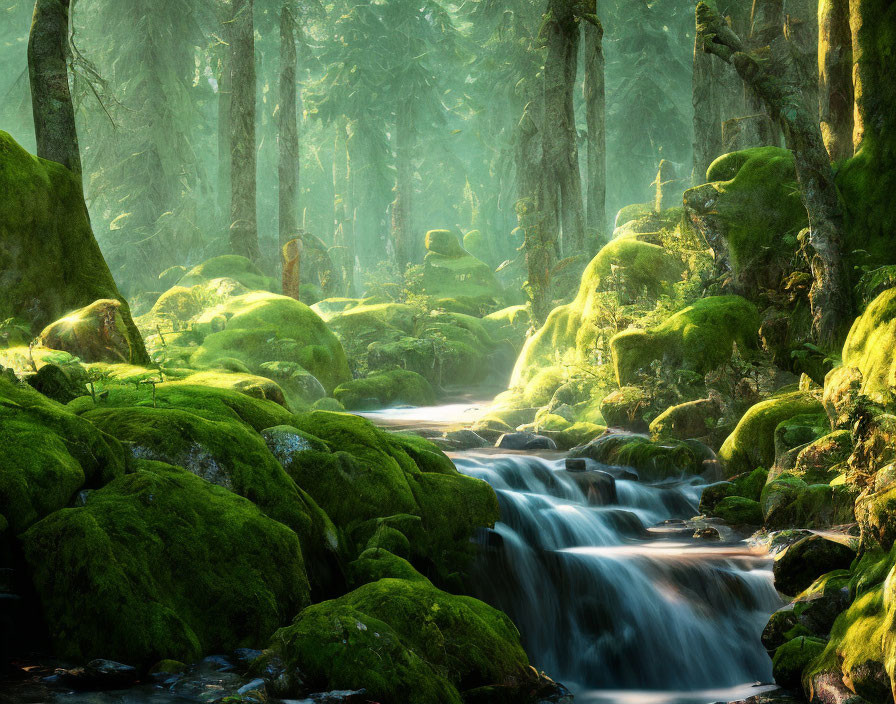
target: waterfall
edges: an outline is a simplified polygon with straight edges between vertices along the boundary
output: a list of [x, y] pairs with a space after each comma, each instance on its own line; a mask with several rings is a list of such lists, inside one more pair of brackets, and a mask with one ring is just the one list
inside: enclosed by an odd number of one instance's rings
[[577, 702], [711, 702], [727, 698], [724, 693], [771, 680], [771, 663], [759, 639], [769, 615], [782, 604], [773, 586], [770, 559], [740, 543], [712, 543], [691, 537], [682, 524], [650, 530], [665, 521], [694, 517], [704, 483], [697, 477], [649, 484], [636, 481], [633, 472], [588, 461], [586, 472], [566, 471], [563, 459], [546, 459], [531, 455], [458, 453], [452, 457], [460, 471], [487, 481], [497, 491], [502, 521], [481, 538], [485, 550], [475, 568], [474, 595], [505, 611], [517, 625], [533, 664], [574, 689]]

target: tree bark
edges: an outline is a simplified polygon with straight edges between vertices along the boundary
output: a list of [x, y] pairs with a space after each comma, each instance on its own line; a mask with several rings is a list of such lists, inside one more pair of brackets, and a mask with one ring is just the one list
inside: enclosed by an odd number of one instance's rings
[[545, 172], [545, 197], [541, 204], [545, 210], [558, 212], [561, 227], [561, 248], [565, 256], [584, 252], [584, 218], [573, 100], [576, 79], [579, 38], [579, 29], [572, 0], [549, 0], [543, 30], [547, 51], [544, 72], [543, 168]]
[[891, 0], [849, 0], [850, 24], [852, 39], [854, 102], [854, 119], [853, 144], [856, 152], [874, 153], [885, 161], [887, 167], [896, 160], [896, 91], [893, 87], [893, 56], [895, 49], [893, 37], [893, 28], [896, 23], [896, 4]]
[[836, 161], [848, 158], [853, 155], [853, 102], [854, 98], [852, 78], [852, 42], [849, 18], [849, 0], [821, 0], [819, 7], [819, 30], [818, 53], [820, 118], [823, 138], [831, 159]]
[[256, 78], [254, 40], [253, 0], [232, 0], [233, 13], [231, 33], [231, 62], [232, 96], [230, 110], [231, 136], [231, 180], [232, 186], [230, 216], [230, 243], [232, 252], [246, 257], [255, 262], [260, 258], [257, 227], [256, 160]]
[[524, 235], [524, 247], [528, 277], [525, 289], [530, 301], [530, 311], [533, 322], [538, 326], [543, 325], [552, 308], [551, 274], [556, 258], [557, 243], [556, 239], [557, 219], [556, 210], [545, 208], [544, 201], [547, 197], [545, 184], [547, 180], [541, 168], [543, 155], [541, 140], [543, 113], [541, 103], [536, 99], [528, 104], [516, 128], [515, 157], [517, 176], [518, 197], [516, 208], [519, 225]]
[[596, 254], [597, 250], [609, 240], [606, 213], [606, 110], [605, 87], [605, 64], [602, 45], [603, 35], [603, 27], [596, 18], [593, 22], [585, 22], [583, 26], [584, 40], [584, 74], [583, 85], [588, 135], [587, 150], [587, 176], [586, 225], [588, 229], [588, 244], [589, 254]]
[[28, 47], [28, 62], [37, 149], [37, 156], [62, 164], [72, 171], [80, 174], [82, 169], [72, 100], [68, 80], [69, 0], [36, 0]]
[[295, 28], [296, 21], [291, 8], [292, 3], [287, 0], [281, 6], [280, 32], [279, 118], [278, 116], [279, 148], [278, 177], [279, 181], [278, 220], [279, 243], [281, 248], [296, 236], [298, 229], [299, 146], [297, 115], [297, 62]]
[[224, 226], [229, 226], [231, 195], [231, 134], [230, 115], [232, 92], [230, 31], [232, 15], [228, 8], [230, 0], [223, 0], [221, 23], [223, 41], [219, 49], [219, 68], [217, 131], [217, 202], [220, 221]]
[[410, 99], [406, 98], [399, 102], [396, 115], [395, 146], [396, 173], [395, 196], [392, 206], [392, 223], [393, 243], [396, 263], [402, 273], [410, 262], [413, 250], [412, 234], [413, 168], [414, 130], [411, 119]]
[[799, 95], [799, 84], [771, 74], [755, 56], [748, 52], [740, 38], [703, 1], [697, 5], [698, 33], [704, 50], [733, 65], [743, 79], [762, 99], [770, 115], [782, 125], [788, 148], [794, 152], [796, 172], [803, 202], [809, 217], [808, 257], [814, 280], [810, 294], [815, 338], [822, 344], [832, 348], [839, 342], [846, 327], [851, 321], [851, 299], [847, 274], [842, 261], [841, 246], [843, 227], [843, 211], [816, 114], [808, 112]]

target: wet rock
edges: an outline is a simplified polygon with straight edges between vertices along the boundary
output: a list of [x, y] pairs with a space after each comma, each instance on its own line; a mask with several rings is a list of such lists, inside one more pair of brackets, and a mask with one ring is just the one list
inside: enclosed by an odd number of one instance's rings
[[533, 450], [553, 450], [557, 449], [556, 443], [550, 438], [530, 432], [515, 432], [511, 433], [506, 433], [500, 436], [495, 446], [500, 449], [532, 451]]
[[572, 471], [566, 469], [565, 474], [575, 482], [585, 496], [589, 504], [599, 506], [604, 506], [617, 503], [617, 495], [614, 477], [606, 472], [598, 470], [584, 471], [580, 470]]
[[711, 541], [721, 541], [721, 536], [720, 531], [716, 528], [706, 526], [698, 529], [694, 531], [693, 536], [695, 538]]
[[802, 674], [806, 667], [822, 653], [826, 644], [824, 639], [804, 636], [799, 636], [783, 644], [776, 649], [773, 659], [773, 675], [777, 683], [784, 687], [795, 689], [800, 686]]
[[444, 434], [445, 439], [455, 444], [457, 450], [476, 449], [486, 447], [491, 444], [479, 434], [469, 429], [460, 429], [462, 430], [449, 431]]
[[794, 609], [794, 604], [790, 603], [773, 613], [762, 632], [761, 640], [763, 645], [770, 653], [789, 640], [787, 634], [798, 625], [798, 619]]
[[138, 673], [136, 668], [110, 660], [97, 659], [90, 661], [86, 666], [65, 670], [58, 670], [57, 675], [60, 682], [75, 689], [86, 690], [121, 689], [132, 685], [138, 680]]
[[820, 575], [839, 569], [848, 569], [855, 557], [856, 551], [847, 546], [818, 535], [811, 535], [793, 544], [775, 561], [773, 569], [776, 589], [784, 594], [795, 595], [808, 588]]
[[322, 692], [311, 694], [306, 698], [292, 701], [292, 704], [375, 704], [369, 700], [365, 689], [358, 690], [340, 690], [336, 691]]
[[587, 470], [587, 460], [584, 458], [567, 458], [565, 461], [565, 469], [569, 472], [583, 472]]
[[867, 700], [848, 689], [844, 683], [842, 674], [838, 671], [827, 671], [812, 675], [810, 684], [813, 695], [811, 699], [811, 704], [870, 704]]

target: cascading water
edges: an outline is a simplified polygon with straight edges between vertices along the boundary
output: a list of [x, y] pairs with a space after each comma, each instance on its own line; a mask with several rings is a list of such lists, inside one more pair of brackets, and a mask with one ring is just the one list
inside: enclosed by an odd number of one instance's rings
[[649, 484], [634, 481], [631, 472], [588, 461], [586, 472], [567, 472], [563, 461], [524, 455], [458, 453], [452, 456], [459, 470], [489, 482], [498, 494], [502, 520], [483, 540], [485, 549], [477, 569], [475, 595], [505, 611], [517, 623], [533, 664], [574, 689], [577, 702], [628, 702], [694, 704], [733, 699], [757, 682], [771, 682], [771, 665], [758, 637], [768, 617], [781, 603], [773, 586], [770, 561], [741, 544], [706, 543], [684, 532], [647, 530], [666, 520], [694, 517], [704, 483], [698, 478]]

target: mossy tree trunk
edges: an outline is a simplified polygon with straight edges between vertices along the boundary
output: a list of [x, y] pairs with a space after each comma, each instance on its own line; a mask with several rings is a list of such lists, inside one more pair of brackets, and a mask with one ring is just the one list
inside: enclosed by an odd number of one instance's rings
[[833, 348], [838, 344], [851, 321], [852, 301], [841, 249], [844, 224], [842, 205], [822, 137], [817, 114], [808, 112], [799, 94], [799, 83], [772, 74], [746, 47], [742, 41], [720, 17], [703, 1], [697, 5], [698, 33], [704, 50], [733, 65], [746, 83], [762, 98], [769, 113], [783, 128], [788, 148], [794, 152], [796, 172], [810, 224], [807, 255], [814, 278], [810, 294], [814, 335], [821, 344]]
[[400, 100], [397, 107], [395, 126], [395, 158], [396, 168], [395, 199], [392, 205], [392, 232], [395, 260], [400, 272], [404, 271], [411, 258], [413, 250], [412, 233], [413, 182], [414, 168], [413, 164], [414, 132], [412, 121], [411, 98], [406, 97]]
[[588, 232], [588, 254], [596, 254], [597, 250], [609, 240], [606, 213], [606, 120], [605, 65], [603, 50], [603, 27], [596, 17], [583, 25], [584, 43], [584, 72], [583, 87], [588, 135], [586, 164], [587, 168], [586, 224]]
[[257, 226], [256, 159], [256, 79], [253, 12], [255, 0], [232, 0], [231, 59], [232, 96], [230, 105], [231, 155], [230, 245], [233, 252], [256, 262], [260, 257]]
[[547, 51], [544, 68], [543, 168], [545, 181], [545, 196], [542, 206], [546, 211], [557, 211], [561, 225], [562, 250], [565, 256], [584, 252], [584, 217], [573, 99], [576, 79], [580, 28], [574, 0], [549, 0], [542, 31]]
[[295, 28], [296, 24], [291, 0], [285, 0], [281, 8], [280, 21], [280, 59], [278, 133], [279, 160], [278, 167], [279, 189], [279, 202], [278, 221], [279, 243], [281, 248], [296, 236], [298, 229], [299, 143], [297, 112], [297, 85], [296, 81], [297, 63]]
[[854, 98], [852, 78], [852, 43], [849, 16], [849, 0], [821, 0], [819, 4], [819, 39], [818, 50], [820, 115], [822, 134], [831, 159], [836, 161], [848, 158], [853, 155], [853, 102]]
[[[775, 43], [783, 36], [784, 24], [784, 0], [753, 0], [750, 18], [750, 31], [745, 45], [749, 51], [761, 51]], [[774, 115], [769, 114], [769, 109], [765, 106], [763, 98], [750, 83], [745, 82], [746, 100], [751, 113], [767, 113], [771, 119], [768, 132], [762, 135], [763, 140], [772, 145], [778, 146], [781, 142], [781, 131], [780, 126], [776, 124]]]
[[704, 52], [697, 36], [693, 64], [692, 97], [694, 112], [694, 183], [699, 184], [704, 183], [709, 166], [722, 152], [722, 134], [721, 127], [723, 119], [722, 107], [719, 93], [720, 89], [717, 73], [718, 62]]
[[69, 0], [36, 0], [28, 47], [28, 62], [37, 149], [37, 156], [62, 164], [75, 173], [81, 173], [81, 161], [72, 100], [68, 82]]

